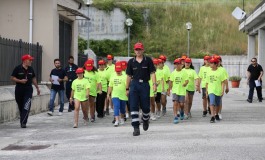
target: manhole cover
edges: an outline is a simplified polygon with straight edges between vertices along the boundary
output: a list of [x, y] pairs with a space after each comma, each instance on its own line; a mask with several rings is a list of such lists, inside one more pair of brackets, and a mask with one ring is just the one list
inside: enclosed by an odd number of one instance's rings
[[45, 149], [51, 146], [52, 145], [10, 145], [6, 147], [1, 150], [38, 150]]

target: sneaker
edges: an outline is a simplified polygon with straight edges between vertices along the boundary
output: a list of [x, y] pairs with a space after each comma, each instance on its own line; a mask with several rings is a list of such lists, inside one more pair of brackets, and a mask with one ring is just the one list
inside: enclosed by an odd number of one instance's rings
[[79, 125], [75, 124], [74, 123], [73, 128], [78, 128], [78, 126]]
[[184, 112], [182, 111], [180, 111], [180, 120], [183, 120], [184, 118]]
[[88, 124], [88, 118], [86, 121], [84, 118], [84, 125], [87, 126]]
[[262, 99], [259, 99], [259, 102], [262, 102]]
[[106, 115], [111, 115], [109, 114], [109, 110], [108, 108], [105, 112]]
[[184, 114], [184, 120], [188, 120], [189, 119], [188, 115]]
[[252, 100], [251, 99], [247, 99], [248, 102], [251, 103], [252, 103]]
[[203, 113], [202, 117], [206, 117], [207, 113], [207, 111], [203, 111]]
[[219, 114], [219, 119], [222, 120], [222, 116], [223, 115]]
[[118, 127], [119, 123], [120, 122], [116, 121], [115, 120], [114, 127]]
[[215, 119], [218, 121], [220, 121], [219, 115], [215, 115]]
[[68, 112], [72, 112], [72, 108], [71, 110], [69, 107]]
[[126, 124], [125, 123], [125, 120], [124, 119], [120, 119], [120, 120], [119, 124], [122, 125]]
[[215, 123], [215, 117], [211, 117], [210, 123]]
[[155, 114], [153, 113], [151, 113], [150, 119], [153, 121], [157, 120], [156, 119]]
[[50, 116], [53, 116], [53, 112], [51, 111], [50, 111], [46, 113]]
[[157, 111], [156, 113], [156, 117], [159, 118], [161, 117], [161, 111]]
[[114, 124], [116, 120], [115, 121], [115, 117], [112, 122], [112, 124]]
[[188, 113], [188, 117], [189, 119], [193, 117], [192, 116], [191, 113]]
[[179, 122], [178, 117], [175, 117], [173, 123], [176, 124]]
[[165, 116], [166, 112], [166, 107], [163, 107], [162, 112], [162, 116]]
[[139, 136], [140, 134], [140, 129], [138, 128], [134, 128], [133, 136]]
[[180, 112], [178, 110], [177, 115], [177, 117], [180, 117]]
[[60, 112], [59, 111], [58, 116], [62, 116], [63, 114], [64, 113]]
[[149, 120], [145, 121], [143, 121], [143, 130], [146, 131], [148, 130], [149, 126]]

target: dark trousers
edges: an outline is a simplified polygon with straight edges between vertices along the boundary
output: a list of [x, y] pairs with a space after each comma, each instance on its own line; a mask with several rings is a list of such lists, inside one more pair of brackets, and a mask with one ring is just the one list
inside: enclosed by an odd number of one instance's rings
[[132, 119], [132, 123], [131, 123], [134, 128], [138, 128], [140, 124], [139, 120], [139, 108], [141, 104], [141, 106], [143, 117], [142, 116], [143, 121], [148, 121], [150, 117], [149, 118], [150, 106], [150, 87], [148, 82], [146, 82], [142, 83], [135, 80], [132, 80], [130, 84], [129, 94], [129, 98], [130, 110]]
[[262, 84], [262, 81], [261, 84], [261, 86], [258, 86], [257, 88], [254, 80], [250, 80], [249, 83], [249, 92], [248, 99], [252, 101], [254, 92], [254, 88], [256, 88], [257, 94], [259, 100], [262, 100], [262, 86], [261, 88]]
[[103, 117], [104, 115], [104, 109], [105, 101], [107, 94], [106, 92], [102, 91], [102, 94], [97, 94], [96, 103], [96, 108], [97, 116], [99, 117]]
[[[71, 95], [72, 87], [71, 89], [72, 82], [73, 81], [69, 82], [70, 81], [66, 82], [65, 88], [67, 89], [65, 91], [67, 99], [69, 100], [69, 99]], [[70, 104], [70, 103], [69, 101], [69, 105], [68, 109], [74, 110], [74, 103]]]
[[33, 90], [32, 86], [22, 87], [20, 87], [16, 86], [15, 91], [15, 99], [18, 105], [18, 107], [20, 115], [20, 123], [23, 124], [27, 124], [27, 121], [29, 114], [31, 106], [31, 102]]

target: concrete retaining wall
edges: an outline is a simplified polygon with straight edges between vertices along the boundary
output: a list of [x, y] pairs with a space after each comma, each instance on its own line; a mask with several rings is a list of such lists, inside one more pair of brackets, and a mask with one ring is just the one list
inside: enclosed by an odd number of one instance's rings
[[[17, 105], [15, 99], [15, 86], [1, 86], [0, 89], [0, 123], [1, 123], [14, 120], [15, 119], [19, 118], [19, 114]], [[31, 109], [30, 115], [35, 114], [42, 112], [47, 111], [48, 107], [49, 100], [50, 96], [50, 92], [49, 88], [45, 85], [39, 85], [41, 95], [39, 96], [36, 95], [36, 90], [34, 86], [33, 89], [33, 95]]]

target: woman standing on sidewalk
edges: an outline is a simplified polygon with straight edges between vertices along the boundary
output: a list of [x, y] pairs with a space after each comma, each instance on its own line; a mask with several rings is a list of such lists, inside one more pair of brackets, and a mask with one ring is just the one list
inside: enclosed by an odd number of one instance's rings
[[[200, 69], [198, 76], [199, 76], [199, 87], [201, 84], [202, 91], [203, 107], [203, 117], [206, 117], [207, 113], [207, 105], [209, 108], [208, 103], [208, 97], [206, 97], [206, 77], [208, 72], [211, 68], [209, 66], [209, 60], [211, 57], [207, 55], [205, 56], [204, 57], [204, 64]], [[209, 114], [211, 114], [210, 111], [210, 107], [209, 110]]]
[[83, 78], [84, 74], [84, 69], [82, 68], [78, 68], [76, 71], [78, 78], [73, 81], [72, 85], [72, 89], [70, 98], [70, 103], [73, 104], [73, 98], [74, 100], [74, 108], [75, 106], [74, 115], [74, 124], [73, 128], [77, 128], [78, 126], [78, 122], [80, 105], [81, 105], [83, 114], [84, 124], [87, 125], [88, 119], [88, 104], [89, 90], [90, 86], [87, 79]]

